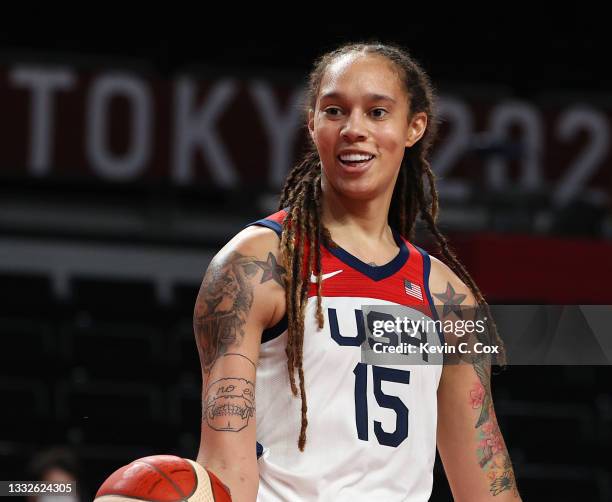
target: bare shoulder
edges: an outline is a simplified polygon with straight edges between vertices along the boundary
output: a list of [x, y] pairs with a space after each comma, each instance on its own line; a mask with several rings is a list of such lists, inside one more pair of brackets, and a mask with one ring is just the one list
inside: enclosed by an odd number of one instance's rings
[[194, 329], [199, 346], [209, 348], [201, 352], [202, 364], [203, 368], [208, 369], [220, 355], [231, 349], [237, 349], [247, 342], [254, 344], [258, 342], [263, 330], [277, 322], [284, 312], [284, 283], [285, 269], [279, 261], [279, 239], [273, 230], [264, 227], [254, 226], [246, 228], [234, 236], [212, 259], [203, 278], [194, 309]]
[[285, 269], [281, 261], [280, 240], [277, 234], [271, 229], [261, 226], [250, 226], [239, 232], [224, 245], [212, 259], [208, 269], [209, 272], [226, 272], [228, 266], [234, 267], [240, 265], [245, 277], [251, 279], [253, 285], [262, 284], [270, 282], [269, 286], [284, 287]]
[[[283, 315], [277, 315], [284, 305], [286, 272], [280, 250], [280, 238], [273, 229], [257, 225], [252, 225], [237, 233], [218, 253], [212, 260], [221, 264], [231, 262], [235, 264], [240, 264], [246, 275], [250, 278], [254, 293], [259, 296], [263, 303], [267, 307], [273, 306], [273, 312], [270, 316], [272, 325], [276, 323]], [[269, 327], [270, 323], [266, 321], [266, 327]], [[269, 308], [262, 309], [267, 312]]]
[[429, 286], [434, 304], [439, 305], [453, 305], [472, 306], [476, 304], [474, 296], [469, 288], [456, 274], [450, 267], [440, 260], [431, 255], [431, 268], [429, 280]]
[[230, 252], [239, 252], [245, 254], [250, 254], [257, 255], [272, 253], [278, 261], [280, 258], [280, 239], [274, 230], [260, 225], [253, 225], [243, 229], [239, 232], [224, 245], [214, 258], [221, 257]]

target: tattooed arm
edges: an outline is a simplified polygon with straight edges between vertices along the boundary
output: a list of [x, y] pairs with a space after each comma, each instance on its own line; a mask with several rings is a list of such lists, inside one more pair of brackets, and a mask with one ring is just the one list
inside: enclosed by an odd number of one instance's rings
[[[466, 358], [467, 362], [458, 364], [456, 359], [450, 364], [445, 364], [438, 389], [438, 416], [437, 439], [438, 448], [454, 498], [457, 502], [506, 501], [520, 501], [510, 457], [496, 419], [491, 392], [489, 357], [471, 355]], [[468, 320], [474, 313], [468, 307], [475, 306], [476, 302], [471, 292], [446, 265], [433, 258], [430, 279], [430, 289], [441, 320]], [[458, 338], [453, 335], [446, 335], [446, 343], [458, 347], [459, 342], [468, 342], [467, 337]], [[467, 349], [474, 350], [473, 343], [467, 343]]]
[[215, 474], [230, 489], [233, 502], [252, 501], [256, 499], [259, 478], [256, 454], [255, 378], [262, 330], [276, 323], [282, 315], [284, 297], [283, 280], [284, 269], [278, 264], [278, 239], [272, 230], [260, 227], [249, 227], [238, 234], [213, 258], [205, 274], [197, 299], [194, 312], [194, 331], [202, 369], [202, 416], [200, 449], [197, 461]]

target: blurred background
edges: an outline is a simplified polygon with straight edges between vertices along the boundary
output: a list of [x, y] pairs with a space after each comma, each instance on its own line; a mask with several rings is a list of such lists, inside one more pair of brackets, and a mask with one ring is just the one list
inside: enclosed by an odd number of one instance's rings
[[[91, 500], [99, 484], [115, 469], [143, 455], [169, 453], [195, 459], [199, 441], [201, 376], [190, 320], [197, 291], [210, 257], [243, 226], [274, 211], [285, 174], [301, 154], [305, 141], [300, 103], [306, 76], [315, 57], [343, 42], [374, 39], [405, 45], [429, 72], [438, 91], [441, 133], [432, 156], [441, 198], [440, 226], [492, 304], [612, 304], [612, 151], [612, 75], [607, 66], [607, 30], [595, 22], [596, 16], [568, 21], [510, 19], [502, 12], [490, 18], [376, 23], [376, 14], [353, 22], [324, 23], [317, 20], [244, 26], [211, 15], [198, 29], [182, 29], [180, 23], [161, 31], [109, 27], [75, 35], [58, 29], [26, 35], [4, 30], [0, 36], [0, 336], [0, 480], [43, 479], [53, 467], [79, 479], [82, 500]], [[510, 366], [492, 378], [496, 407], [524, 500], [612, 500], [612, 399], [610, 366]], [[433, 501], [451, 500], [439, 461], [436, 466]], [[427, 234], [421, 230], [417, 242], [435, 254]]]

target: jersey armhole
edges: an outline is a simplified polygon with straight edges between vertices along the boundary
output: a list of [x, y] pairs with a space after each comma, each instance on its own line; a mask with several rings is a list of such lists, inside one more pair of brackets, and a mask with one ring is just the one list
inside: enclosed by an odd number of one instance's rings
[[[283, 317], [274, 325], [262, 331], [261, 344], [266, 343], [278, 337], [287, 330], [288, 322], [287, 314], [285, 313]], [[279, 223], [264, 218], [247, 224], [244, 228], [255, 225], [269, 228], [275, 231], [280, 239], [282, 232], [282, 227]]]
[[247, 224], [244, 228], [255, 225], [262, 226], [269, 228], [275, 231], [280, 239], [282, 232], [282, 226], [278, 223], [274, 221], [270, 220], [264, 218]]

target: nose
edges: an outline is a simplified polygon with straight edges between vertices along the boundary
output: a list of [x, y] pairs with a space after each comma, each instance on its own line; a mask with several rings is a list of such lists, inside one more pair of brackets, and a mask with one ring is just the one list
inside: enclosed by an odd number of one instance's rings
[[368, 134], [363, 115], [359, 110], [354, 110], [348, 117], [341, 130], [341, 136], [346, 140], [350, 142], [357, 142], [366, 139]]

